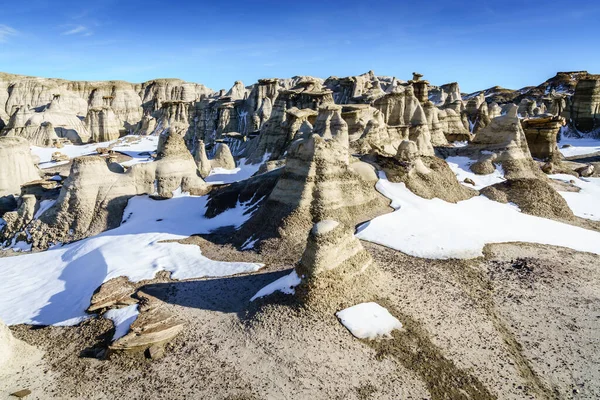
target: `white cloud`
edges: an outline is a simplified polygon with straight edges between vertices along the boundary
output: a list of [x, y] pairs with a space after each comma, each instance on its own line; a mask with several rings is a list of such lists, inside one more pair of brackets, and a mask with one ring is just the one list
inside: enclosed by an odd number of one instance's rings
[[16, 36], [18, 33], [18, 31], [11, 27], [3, 24], [0, 24], [0, 42], [6, 42], [10, 36]]
[[82, 25], [76, 25], [78, 26], [73, 26], [68, 30], [62, 33], [62, 35], [73, 35], [80, 34], [84, 36], [88, 36], [92, 35], [92, 33], [86, 26]]

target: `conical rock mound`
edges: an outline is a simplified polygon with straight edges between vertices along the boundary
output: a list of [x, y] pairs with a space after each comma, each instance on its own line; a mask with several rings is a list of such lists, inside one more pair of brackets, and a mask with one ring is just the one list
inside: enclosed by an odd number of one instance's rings
[[[468, 147], [468, 151], [480, 152], [480, 161], [472, 166], [473, 172], [477, 173], [482, 164], [498, 163], [502, 165], [507, 179], [524, 178], [538, 178], [543, 176], [539, 168], [532, 158], [530, 153], [525, 134], [522, 128], [517, 113], [518, 107], [512, 104], [508, 109], [506, 114], [502, 116], [494, 118], [487, 126], [476, 134], [472, 142]], [[483, 168], [484, 172], [490, 169], [488, 164], [488, 168]]]
[[[303, 251], [306, 235], [314, 222], [327, 219], [335, 219], [350, 226], [367, 219], [378, 210], [386, 206], [388, 202], [375, 191], [374, 185], [377, 180], [376, 173], [360, 174], [354, 164], [365, 164], [361, 162], [350, 163], [347, 127], [338, 110], [333, 111], [328, 108], [320, 111], [320, 118], [324, 121], [317, 131], [332, 138], [328, 139], [316, 134], [297, 142], [290, 148], [285, 167], [273, 190], [263, 205], [240, 231], [244, 241], [253, 236], [256, 240], [273, 238], [276, 253], [281, 251], [286, 257], [297, 257]], [[277, 244], [281, 239], [285, 246]]]

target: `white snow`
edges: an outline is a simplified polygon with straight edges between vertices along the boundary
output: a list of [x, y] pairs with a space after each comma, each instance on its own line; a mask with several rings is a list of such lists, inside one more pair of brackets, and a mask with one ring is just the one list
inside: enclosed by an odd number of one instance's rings
[[56, 203], [56, 200], [43, 200], [40, 202], [40, 206], [38, 210], [34, 215], [34, 219], [38, 219], [42, 214]]
[[216, 184], [227, 184], [244, 180], [249, 178], [256, 173], [262, 164], [263, 163], [251, 164], [246, 164], [246, 159], [242, 158], [239, 162], [239, 166], [230, 170], [220, 167], [212, 169], [209, 175], [205, 180], [207, 183]]
[[597, 221], [600, 221], [600, 178], [579, 178], [566, 174], [556, 174], [554, 175], [549, 175], [550, 178], [566, 182], [575, 181], [574, 185], [582, 189], [578, 192], [558, 192], [565, 200], [575, 215], [584, 218]]
[[575, 250], [600, 254], [600, 233], [566, 224], [521, 213], [514, 205], [495, 202], [483, 196], [479, 196], [453, 204], [436, 198], [429, 200], [419, 197], [406, 188], [405, 183], [393, 183], [388, 181], [384, 173], [380, 172], [380, 179], [376, 185], [377, 190], [392, 200], [391, 206], [397, 211], [376, 218], [360, 226], [356, 235], [358, 238], [380, 244], [403, 252], [413, 256], [436, 259], [459, 258], [471, 258], [482, 256], [483, 247], [488, 243], [514, 242], [518, 241], [567, 247]]
[[400, 321], [390, 314], [387, 309], [373, 302], [359, 304], [345, 309], [336, 313], [341, 323], [356, 337], [362, 339], [369, 339], [371, 340], [382, 337], [386, 337], [391, 338], [391, 332], [396, 329], [401, 329], [402, 325]]
[[[598, 152], [600, 152], [600, 139], [584, 138], [574, 138], [562, 136], [561, 140], [558, 144], [559, 150], [565, 157], [581, 156]], [[566, 144], [570, 145], [570, 147], [562, 148]]]
[[251, 215], [248, 211], [252, 204], [240, 204], [208, 220], [205, 216], [207, 197], [184, 196], [160, 201], [152, 200], [147, 195], [131, 198], [124, 213], [124, 222], [117, 228], [89, 238], [60, 247], [55, 246], [47, 251], [14, 257], [0, 258], [0, 318], [8, 324], [73, 325], [89, 317], [85, 310], [95, 289], [110, 279], [124, 275], [134, 282], [152, 278], [161, 270], [171, 271], [173, 279], [186, 279], [210, 276], [224, 276], [258, 270], [263, 265], [252, 263], [213, 261], [203, 256], [199, 246], [163, 242], [186, 238], [193, 234], [209, 233], [218, 228], [228, 226], [240, 227]]
[[137, 303], [123, 308], [109, 310], [102, 315], [107, 319], [112, 320], [115, 328], [115, 332], [112, 340], [115, 341], [120, 338], [126, 335], [128, 332], [132, 323], [136, 320], [139, 314]]
[[[452, 156], [445, 160], [448, 164], [450, 168], [456, 175], [459, 182], [466, 186], [480, 190], [485, 187], [504, 181], [504, 172], [501, 165], [496, 165], [496, 169], [493, 173], [485, 175], [479, 175], [472, 172], [469, 167], [476, 161], [464, 156]], [[465, 178], [470, 178], [475, 182], [475, 186], [469, 184], [464, 182]]]
[[249, 250], [254, 248], [254, 246], [258, 240], [258, 238], [253, 240], [252, 237], [250, 237], [244, 242], [241, 248], [241, 250]]
[[[146, 153], [151, 153], [156, 150], [158, 143], [158, 136], [127, 136], [122, 138], [112, 141], [79, 145], [66, 145], [61, 148], [45, 147], [31, 146], [32, 153], [40, 158], [40, 162], [39, 167], [43, 169], [48, 168], [68, 163], [65, 161], [59, 163], [51, 161], [52, 153], [59, 152], [68, 156], [72, 159], [79, 156], [97, 154], [96, 149], [100, 147], [107, 147], [115, 142], [115, 146], [111, 149], [123, 153], [133, 158], [122, 165], [131, 165], [142, 162], [153, 161]], [[137, 142], [128, 142], [127, 138], [135, 138]]]
[[27, 252], [31, 251], [32, 245], [24, 241], [19, 241], [13, 244], [8, 248], [6, 249], [11, 249], [15, 252]]
[[453, 145], [451, 146], [459, 148], [462, 147], [466, 147], [468, 145], [468, 141], [455, 141], [450, 143]]
[[280, 278], [259, 290], [249, 301], [253, 301], [259, 298], [267, 296], [277, 291], [287, 294], [295, 294], [295, 287], [301, 283], [301, 278], [297, 274], [294, 269], [291, 273]]

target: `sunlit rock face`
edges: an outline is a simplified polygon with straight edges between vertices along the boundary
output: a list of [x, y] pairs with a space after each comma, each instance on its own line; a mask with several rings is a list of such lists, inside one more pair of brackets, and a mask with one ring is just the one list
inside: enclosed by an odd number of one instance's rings
[[560, 156], [557, 145], [557, 138], [561, 127], [565, 125], [565, 119], [559, 116], [545, 116], [542, 117], [527, 119], [521, 121], [522, 126], [527, 140], [528, 146], [532, 156], [539, 159], [544, 160], [552, 159]]
[[[177, 101], [194, 102], [212, 94], [211, 90], [200, 84], [190, 83], [175, 79], [160, 79], [137, 84], [120, 81], [95, 82], [91, 81], [68, 81], [60, 79], [38, 78], [2, 73], [0, 77], [0, 118], [6, 125], [1, 134], [8, 135], [29, 137], [44, 123], [51, 123], [58, 137], [67, 139], [76, 144], [88, 142], [95, 139], [84, 122], [85, 117], [89, 120], [89, 124], [96, 129], [104, 130], [103, 126], [108, 129], [107, 133], [99, 133], [100, 136], [114, 136], [116, 131], [127, 133], [139, 130], [139, 125], [144, 115], [149, 115], [161, 109], [162, 103], [166, 101]], [[103, 119], [97, 116], [99, 109], [111, 109]], [[20, 114], [13, 119], [15, 113]], [[26, 126], [28, 131], [22, 132]], [[32, 141], [40, 145], [37, 140]]]
[[90, 135], [90, 140], [94, 142], [100, 142], [111, 141], [119, 138], [120, 136], [121, 121], [117, 117], [111, 107], [100, 107], [98, 108], [90, 108], [86, 117], [85, 122], [87, 130]]
[[32, 157], [29, 144], [27, 140], [19, 137], [0, 137], [0, 197], [12, 194], [20, 194], [22, 184], [39, 179], [40, 175]]

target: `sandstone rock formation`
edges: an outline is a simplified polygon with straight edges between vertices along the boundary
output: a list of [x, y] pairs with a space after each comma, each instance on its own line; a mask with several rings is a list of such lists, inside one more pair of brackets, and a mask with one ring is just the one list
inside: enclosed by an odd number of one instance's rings
[[20, 194], [22, 184], [39, 179], [40, 177], [38, 170], [34, 163], [28, 141], [22, 138], [16, 137], [0, 137], [0, 197], [12, 194]]
[[196, 146], [194, 157], [199, 173], [202, 178], [206, 178], [210, 173], [212, 166], [207, 156], [204, 141], [199, 140]]
[[378, 156], [376, 161], [384, 170], [388, 179], [392, 182], [403, 182], [409, 190], [422, 197], [429, 199], [437, 197], [446, 201], [455, 203], [473, 197], [476, 193], [458, 182], [455, 175], [445, 161], [434, 156], [421, 156], [414, 142], [406, 140], [401, 143], [395, 157]]
[[34, 218], [36, 207], [36, 196], [29, 194], [20, 197], [18, 201], [19, 205], [17, 210], [8, 212], [5, 213], [2, 218], [5, 222], [5, 226], [0, 226], [0, 244], [12, 238], [14, 242], [22, 241], [28, 239], [26, 233], [19, 235]]
[[308, 235], [306, 247], [299, 262], [295, 265], [295, 271], [302, 281], [296, 288], [296, 294], [301, 301], [310, 306], [336, 307], [340, 299], [350, 300], [356, 293], [358, 287], [367, 292], [374, 266], [371, 256], [363, 247], [359, 240], [355, 237], [353, 229], [335, 220], [323, 220], [314, 224]]
[[211, 164], [212, 168], [222, 168], [231, 170], [236, 167], [235, 161], [231, 152], [227, 144], [222, 143], [218, 143], [216, 147], [215, 154], [214, 158], [211, 160]]
[[67, 242], [84, 238], [101, 232], [119, 225], [128, 199], [135, 195], [148, 194], [163, 198], [173, 197], [173, 192], [179, 189], [198, 195], [205, 194], [210, 190], [198, 173], [194, 159], [185, 146], [183, 138], [177, 135], [168, 135], [159, 151], [155, 162], [134, 165], [125, 172], [116, 172], [110, 169], [106, 159], [100, 156], [91, 156], [75, 158], [71, 167], [71, 173], [65, 182], [55, 205], [42, 215], [30, 229], [33, 238], [34, 246], [44, 248], [52, 241]]
[[85, 119], [85, 124], [90, 136], [90, 140], [94, 142], [103, 142], [115, 140], [120, 137], [120, 128], [122, 124], [110, 107], [100, 107], [98, 108], [90, 108]]
[[[491, 162], [501, 164], [504, 170], [507, 179], [524, 178], [533, 178], [540, 177], [541, 172], [539, 168], [532, 158], [528, 146], [526, 137], [520, 123], [517, 113], [518, 107], [512, 104], [507, 110], [507, 114], [493, 119], [490, 124], [476, 134], [473, 140], [469, 146], [470, 151], [479, 152], [480, 162], [489, 164]], [[473, 172], [478, 173], [478, 166], [474, 164], [471, 168]]]
[[526, 137], [529, 149], [533, 157], [543, 160], [550, 160], [556, 157], [561, 157], [557, 145], [557, 138], [561, 128], [566, 122], [563, 117], [557, 116], [551, 116], [547, 117], [542, 117], [526, 119], [521, 121], [522, 126]]
[[600, 76], [596, 75], [590, 75], [587, 79], [583, 79], [578, 82], [572, 99], [572, 103], [570, 111], [570, 116], [573, 128], [578, 131], [584, 133], [596, 132], [600, 125]]
[[114, 278], [102, 284], [94, 293], [87, 311], [91, 313], [115, 307], [127, 306], [138, 302], [132, 297], [135, 291], [135, 286], [125, 277], [120, 277]]
[[437, 106], [443, 106], [451, 104], [462, 99], [459, 85], [455, 82], [451, 83], [445, 84], [435, 88], [430, 88], [429, 95], [429, 99]]
[[305, 121], [315, 114], [296, 111], [295, 109], [301, 110], [308, 109], [316, 111], [320, 107], [326, 104], [333, 104], [332, 92], [321, 87], [320, 82], [312, 79], [303, 79], [294, 88], [280, 91], [272, 110], [271, 117], [263, 125], [259, 135], [253, 142], [248, 151], [249, 160], [254, 163], [261, 162], [267, 153], [270, 160], [275, 160], [281, 157], [302, 128], [306, 126]]
[[136, 296], [139, 300], [138, 307], [139, 315], [131, 325], [128, 333], [114, 342], [109, 346], [109, 350], [114, 351], [143, 351], [154, 345], [161, 345], [171, 340], [175, 337], [183, 330], [184, 324], [174, 315], [165, 308], [164, 303], [152, 296], [138, 290]]
[[[318, 118], [321, 122], [315, 127], [315, 132], [307, 138], [299, 140], [290, 147], [285, 166], [275, 186], [266, 200], [260, 208], [242, 228], [239, 233], [242, 242], [252, 236], [256, 239], [275, 238], [274, 246], [283, 252], [287, 252], [286, 257], [296, 254], [304, 248], [303, 241], [313, 222], [333, 218], [351, 226], [362, 219], [369, 213], [387, 204], [374, 189], [377, 175], [360, 175], [352, 166], [350, 161], [347, 125], [340, 115], [339, 108], [329, 106], [320, 109]], [[370, 176], [368, 181], [363, 176]]]
[[[56, 136], [66, 139], [76, 144], [80, 144], [88, 141], [90, 137], [89, 133], [85, 125], [77, 115], [67, 112], [61, 108], [60, 102], [56, 98], [42, 111], [38, 112], [25, 106], [16, 107], [7, 125], [2, 131], [2, 136], [18, 136], [26, 138], [36, 145], [46, 145], [50, 144], [47, 139], [48, 132], [39, 128], [43, 125], [50, 124], [54, 130]], [[44, 137], [38, 139], [35, 134], [39, 132], [44, 134]], [[55, 139], [52, 135], [50, 138]]]
[[525, 213], [545, 218], [549, 218], [564, 221], [572, 221], [575, 217], [564, 198], [547, 182], [541, 179], [518, 178], [508, 180], [482, 189], [481, 193], [492, 200], [504, 203], [514, 203]]
[[[136, 130], [144, 115], [150, 115], [159, 110], [165, 101], [182, 101], [191, 103], [214, 93], [202, 85], [186, 82], [176, 79], [161, 79], [135, 84], [119, 81], [91, 82], [29, 77], [2, 73], [0, 77], [0, 120], [9, 121], [2, 134], [6, 135], [10, 130], [13, 136], [23, 136], [23, 128], [27, 125], [30, 131], [29, 136], [43, 123], [51, 123], [59, 137], [68, 139], [74, 143], [88, 142], [90, 135], [81, 119], [87, 116], [90, 109], [97, 109], [109, 107], [116, 117], [108, 116], [109, 126], [118, 122], [118, 126], [111, 128], [123, 132], [131, 132]], [[17, 111], [21, 113], [17, 121], [9, 122]]]
[[439, 112], [439, 120], [442, 126], [442, 129], [448, 142], [457, 141], [470, 141], [472, 137], [467, 127], [461, 117], [460, 111], [458, 112], [451, 108], [447, 108]]
[[[418, 99], [414, 94], [414, 90], [412, 86], [407, 86], [404, 91], [391, 93], [381, 97], [373, 102], [373, 106], [379, 110], [382, 114], [387, 128], [389, 144], [396, 150], [402, 140], [410, 139], [416, 143], [419, 150], [422, 155], [433, 155], [433, 148], [428, 124], [428, 120], [424, 110]], [[379, 146], [383, 148], [387, 143], [378, 143]]]
[[325, 86], [334, 92], [334, 101], [338, 104], [368, 103], [377, 98], [385, 94], [381, 81], [375, 75], [373, 70], [361, 75], [341, 78], [333, 77], [328, 78], [324, 83]]

